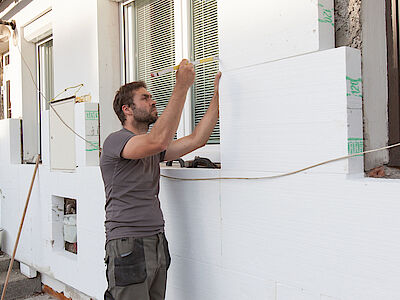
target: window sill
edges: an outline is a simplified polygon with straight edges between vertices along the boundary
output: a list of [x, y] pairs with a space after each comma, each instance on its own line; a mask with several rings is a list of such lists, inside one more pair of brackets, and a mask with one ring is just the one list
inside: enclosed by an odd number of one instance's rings
[[173, 166], [167, 167], [169, 166], [165, 166], [165, 163], [161, 163], [160, 167], [161, 171], [161, 176], [163, 175], [167, 176], [180, 178], [185, 179], [200, 178], [198, 179], [205, 178], [217, 178], [221, 176], [221, 170], [219, 169], [197, 168], [181, 168], [178, 163], [174, 162]]
[[183, 161], [192, 160], [197, 156], [204, 157], [209, 159], [213, 162], [221, 162], [220, 155], [220, 144], [210, 144], [196, 150], [182, 157]]

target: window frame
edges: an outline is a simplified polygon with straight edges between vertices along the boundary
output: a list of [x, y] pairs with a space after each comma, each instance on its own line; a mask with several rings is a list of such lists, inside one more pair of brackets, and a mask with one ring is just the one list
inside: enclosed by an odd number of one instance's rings
[[[37, 84], [37, 89], [36, 94], [37, 92], [38, 110], [37, 109], [38, 117], [38, 153], [42, 156], [42, 137], [45, 135], [42, 135], [42, 112], [49, 111], [50, 107], [46, 110], [46, 105], [44, 97], [42, 97], [41, 77], [40, 66], [41, 68], [40, 59], [40, 50], [41, 46], [52, 40], [54, 45], [53, 35], [51, 35], [35, 43], [36, 72]], [[54, 67], [54, 55], [53, 57], [53, 69]], [[54, 89], [54, 77], [53, 79], [53, 91]], [[54, 69], [53, 72], [54, 75]]]
[[[49, 110], [46, 107], [45, 98], [44, 100], [41, 94], [42, 92], [41, 82], [40, 69], [41, 64], [40, 63], [40, 48], [45, 44], [50, 41], [53, 41], [53, 36], [51, 35], [35, 43], [36, 53], [36, 61], [37, 81], [38, 89], [37, 94], [39, 98], [39, 106], [41, 110]], [[54, 60], [53, 62], [53, 68], [54, 66]], [[54, 79], [53, 81], [53, 86], [54, 84]]]
[[[178, 62], [185, 58], [193, 59], [192, 10], [192, 0], [174, 0], [174, 8], [175, 40], [175, 61]], [[125, 15], [127, 7], [137, 0], [129, 0], [120, 3], [120, 30], [121, 52], [121, 85], [125, 84], [127, 79], [126, 73], [127, 71], [127, 63], [129, 58], [126, 52], [127, 46], [127, 36], [129, 33], [129, 28], [127, 27]], [[194, 118], [193, 116], [194, 112], [193, 87], [188, 92], [185, 104], [177, 131], [177, 137], [178, 139], [191, 134], [193, 131]], [[197, 150], [182, 157], [182, 159], [187, 160], [193, 159], [196, 156], [201, 156], [206, 157], [215, 162], [220, 162], [220, 143], [209, 144]], [[137, 56], [135, 44], [134, 49], [133, 57]], [[135, 75], [133, 80], [137, 80], [137, 72], [134, 72]], [[132, 68], [135, 68], [135, 59], [133, 59], [133, 64]], [[133, 32], [134, 37], [135, 32]]]

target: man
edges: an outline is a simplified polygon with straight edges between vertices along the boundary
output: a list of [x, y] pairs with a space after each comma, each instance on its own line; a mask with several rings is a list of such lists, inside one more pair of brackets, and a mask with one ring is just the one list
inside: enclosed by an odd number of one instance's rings
[[[167, 241], [164, 234], [164, 221], [158, 197], [160, 173], [159, 162], [176, 159], [206, 144], [218, 119], [219, 95], [218, 90], [221, 73], [217, 74], [214, 83], [214, 96], [206, 113], [191, 135], [173, 141], [185, 102], [187, 91], [194, 82], [195, 74], [193, 65], [183, 59], [176, 74], [176, 83], [170, 100], [162, 115], [158, 118], [155, 102], [143, 82], [132, 82], [121, 87], [115, 96], [113, 107], [123, 126], [121, 130], [110, 134], [104, 142], [100, 163], [106, 194], [106, 256], [108, 288], [105, 294], [105, 299], [161, 300], [165, 298], [166, 280], [170, 259]], [[154, 123], [152, 130], [148, 132], [149, 125]]]

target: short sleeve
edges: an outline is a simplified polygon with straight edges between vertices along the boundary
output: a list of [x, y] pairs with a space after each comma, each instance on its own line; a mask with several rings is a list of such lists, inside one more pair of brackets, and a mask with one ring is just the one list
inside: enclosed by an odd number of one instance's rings
[[108, 136], [104, 143], [103, 148], [103, 154], [109, 157], [114, 158], [121, 158], [121, 154], [127, 142], [135, 135], [131, 132], [127, 130], [122, 129], [121, 131], [115, 132]]

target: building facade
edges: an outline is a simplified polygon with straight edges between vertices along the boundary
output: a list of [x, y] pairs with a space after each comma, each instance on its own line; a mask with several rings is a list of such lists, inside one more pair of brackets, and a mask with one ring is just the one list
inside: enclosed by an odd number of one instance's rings
[[33, 275], [39, 272], [43, 283], [73, 299], [102, 298], [106, 284], [104, 258], [104, 190], [99, 167], [99, 148], [108, 134], [121, 128], [111, 106], [115, 92], [123, 83], [144, 79], [162, 112], [174, 85], [173, 72], [152, 78], [150, 73], [175, 65], [183, 58], [195, 60], [211, 57], [220, 59], [196, 65], [196, 81], [188, 96], [176, 138], [190, 134], [207, 107], [213, 88], [213, 76], [219, 68], [223, 72], [220, 89], [220, 120], [207, 146], [182, 159], [191, 160], [196, 154], [220, 163], [221, 169], [168, 167], [161, 164], [162, 176], [160, 195], [172, 257], [166, 299], [225, 299], [312, 300], [399, 299], [400, 258], [399, 253], [400, 204], [397, 200], [400, 184], [397, 179], [368, 177], [369, 170], [383, 166], [396, 175], [398, 148], [360, 155], [326, 164], [293, 175], [279, 176], [325, 161], [399, 143], [399, 132], [397, 21], [397, 0], [362, 1], [302, 0], [261, 1], [213, 0], [140, 0], [122, 1], [100, 0], [26, 0], [14, 1], [2, 0], [0, 4], [0, 20], [16, 21], [16, 29], [0, 31], [1, 72], [0, 139], [0, 201], [3, 252], [12, 253], [37, 154], [41, 159], [16, 257]]

